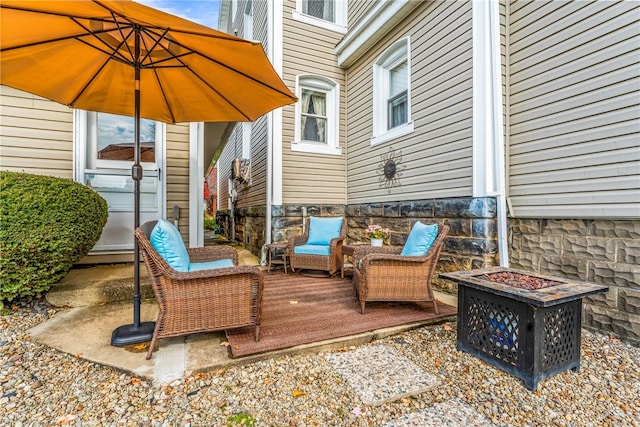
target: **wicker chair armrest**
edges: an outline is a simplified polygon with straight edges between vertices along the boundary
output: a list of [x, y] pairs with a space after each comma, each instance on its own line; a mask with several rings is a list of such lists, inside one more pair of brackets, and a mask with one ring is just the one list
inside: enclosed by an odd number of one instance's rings
[[368, 255], [372, 254], [393, 255], [398, 255], [402, 250], [402, 246], [384, 246], [380, 247], [365, 245], [360, 245], [354, 249], [353, 257], [354, 265], [358, 265], [361, 259]]
[[238, 259], [239, 261], [238, 252], [233, 247], [229, 246], [204, 246], [206, 247], [190, 248], [187, 249], [189, 256], [190, 262], [203, 262], [214, 261], [224, 259], [231, 259], [235, 265], [238, 265]]
[[248, 274], [253, 274], [262, 282], [263, 278], [262, 271], [254, 266], [235, 266], [237, 267], [219, 268], [189, 272], [181, 272], [171, 269], [166, 270], [164, 275], [173, 280], [186, 280], [201, 279]]

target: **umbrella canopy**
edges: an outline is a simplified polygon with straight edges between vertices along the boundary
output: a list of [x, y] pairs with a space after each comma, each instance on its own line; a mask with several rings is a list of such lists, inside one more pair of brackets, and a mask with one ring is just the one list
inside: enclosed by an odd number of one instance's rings
[[[31, 1], [2, 0], [0, 4], [0, 50], [1, 84], [32, 93], [75, 108], [133, 116], [135, 108], [134, 90], [136, 86], [135, 72], [139, 69], [141, 98], [138, 110], [141, 117], [169, 123], [203, 121], [252, 121], [273, 109], [297, 101], [270, 64], [260, 43], [244, 40], [134, 2], [121, 0]], [[139, 53], [136, 55], [136, 40], [139, 40]]]
[[[134, 182], [134, 228], [140, 224], [140, 184], [143, 174], [140, 158], [140, 117], [170, 123], [252, 121], [269, 111], [297, 100], [275, 72], [260, 43], [241, 39], [128, 0], [21, 1], [17, 0], [1, 0], [0, 5], [0, 84], [29, 92], [75, 108], [136, 117], [132, 178]], [[112, 345], [126, 345], [151, 340], [154, 322], [140, 323], [139, 249], [134, 239], [134, 323], [117, 328], [112, 335]]]

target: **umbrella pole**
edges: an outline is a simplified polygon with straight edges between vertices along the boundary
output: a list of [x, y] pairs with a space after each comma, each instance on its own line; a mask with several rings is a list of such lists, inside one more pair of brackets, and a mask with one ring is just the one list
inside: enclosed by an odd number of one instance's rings
[[[134, 237], [134, 283], [133, 306], [134, 315], [133, 324], [120, 326], [112, 332], [111, 346], [123, 346], [150, 341], [152, 338], [155, 326], [155, 322], [140, 322], [140, 308], [141, 304], [140, 291], [140, 255], [139, 246], [137, 241]], [[143, 177], [143, 169], [140, 162], [140, 67], [139, 59], [140, 53], [140, 45], [139, 28], [135, 26], [135, 91], [134, 96], [135, 104], [134, 135], [135, 133], [134, 150], [134, 163], [132, 167], [132, 178], [134, 182], [134, 229], [138, 228], [140, 224], [140, 183]]]

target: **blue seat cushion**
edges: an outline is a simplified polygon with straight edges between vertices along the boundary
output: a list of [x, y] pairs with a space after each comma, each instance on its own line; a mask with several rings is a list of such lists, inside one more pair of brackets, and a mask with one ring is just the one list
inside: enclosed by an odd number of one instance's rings
[[159, 219], [150, 236], [150, 241], [153, 247], [158, 253], [167, 263], [171, 267], [176, 271], [185, 272], [189, 271], [189, 265], [190, 263], [188, 253], [178, 229], [171, 223], [163, 219]]
[[295, 246], [293, 253], [298, 254], [316, 255], [329, 256], [330, 254], [330, 245], [324, 245], [304, 244], [306, 245]]
[[313, 217], [312, 215], [309, 220], [309, 234], [306, 244], [311, 245], [329, 245], [331, 240], [340, 236], [343, 221], [343, 217], [327, 218]]
[[436, 239], [438, 232], [438, 225], [436, 224], [429, 225], [423, 224], [418, 220], [413, 226], [401, 253], [404, 256], [421, 256], [427, 253], [427, 252]]
[[234, 262], [230, 259], [223, 259], [219, 260], [213, 261], [194, 263], [189, 263], [189, 272], [198, 271], [212, 269], [235, 267]]

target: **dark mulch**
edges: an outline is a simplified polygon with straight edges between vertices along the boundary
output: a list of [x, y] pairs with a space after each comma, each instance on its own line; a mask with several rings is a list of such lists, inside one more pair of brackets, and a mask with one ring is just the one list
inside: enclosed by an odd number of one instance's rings
[[448, 318], [456, 313], [456, 308], [439, 302], [440, 315], [435, 315], [432, 303], [367, 302], [365, 314], [360, 314], [360, 308], [350, 279], [312, 277], [278, 272], [265, 275], [265, 284], [260, 341], [254, 342], [252, 327], [226, 332], [233, 357], [238, 357], [367, 332], [389, 327], [444, 318]]

